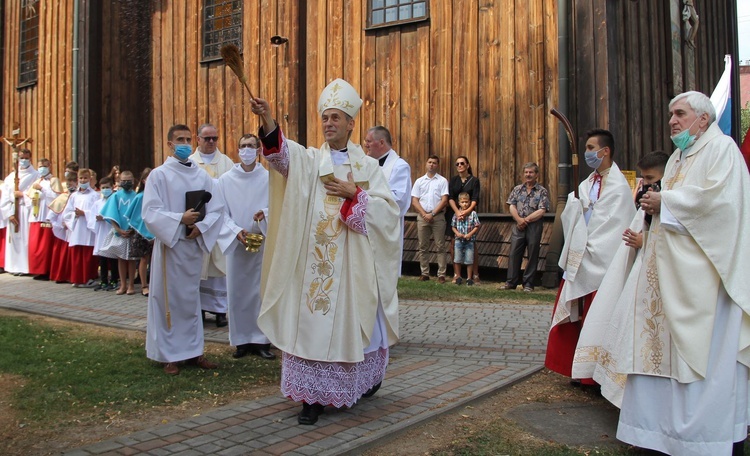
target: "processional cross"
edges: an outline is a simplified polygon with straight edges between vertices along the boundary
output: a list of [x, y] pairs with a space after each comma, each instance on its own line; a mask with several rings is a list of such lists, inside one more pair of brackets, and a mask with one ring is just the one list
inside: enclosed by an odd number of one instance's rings
[[1, 137], [5, 143], [11, 147], [12, 151], [12, 159], [14, 163], [15, 171], [14, 183], [15, 191], [14, 195], [15, 199], [14, 210], [15, 224], [15, 232], [19, 232], [19, 201], [20, 197], [18, 196], [19, 190], [19, 154], [23, 145], [33, 142], [31, 138], [20, 138], [20, 124], [16, 123], [10, 136], [11, 140], [4, 136]]

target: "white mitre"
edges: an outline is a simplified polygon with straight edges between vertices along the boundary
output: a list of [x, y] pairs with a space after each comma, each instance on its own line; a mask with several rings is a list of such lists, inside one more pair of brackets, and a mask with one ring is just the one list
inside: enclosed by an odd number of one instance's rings
[[339, 109], [353, 118], [356, 116], [362, 104], [362, 101], [354, 87], [344, 80], [339, 78], [331, 82], [321, 93], [318, 103], [318, 112], [322, 115], [325, 110], [332, 108]]

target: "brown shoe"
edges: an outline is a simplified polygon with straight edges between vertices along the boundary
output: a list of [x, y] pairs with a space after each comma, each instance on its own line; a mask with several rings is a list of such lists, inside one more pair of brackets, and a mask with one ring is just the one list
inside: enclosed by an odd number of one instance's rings
[[429, 281], [429, 276], [427, 275], [421, 275], [419, 279], [419, 281]]
[[446, 280], [444, 276], [440, 276], [438, 279], [438, 283], [443, 284], [447, 281]]
[[503, 290], [515, 290], [516, 288], [516, 286], [512, 286], [507, 283], [506, 283], [499, 285], [498, 289]]
[[211, 362], [202, 355], [197, 357], [190, 360], [189, 364], [197, 366], [203, 369], [214, 369], [218, 368], [218, 364]]
[[166, 363], [164, 367], [164, 372], [169, 375], [178, 375], [179, 373], [179, 368], [177, 364], [177, 363], [172, 362], [170, 363]]

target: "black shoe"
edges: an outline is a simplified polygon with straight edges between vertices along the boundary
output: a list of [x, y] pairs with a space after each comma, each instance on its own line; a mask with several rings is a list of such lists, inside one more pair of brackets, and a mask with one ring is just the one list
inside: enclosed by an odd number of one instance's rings
[[323, 405], [317, 403], [313, 404], [309, 404], [303, 401], [303, 406], [302, 410], [298, 415], [298, 423], [301, 425], [311, 425], [315, 424], [318, 420], [319, 415], [323, 413], [324, 407]]
[[382, 381], [375, 385], [363, 394], [362, 397], [367, 398], [372, 397], [380, 388], [382, 384]]
[[251, 352], [249, 345], [250, 344], [241, 344], [236, 347], [236, 351], [232, 354], [233, 358], [238, 359], [243, 357], [247, 355]]
[[266, 360], [272, 360], [276, 359], [276, 355], [269, 350], [269, 349], [265, 347], [261, 347], [255, 350], [254, 349], [254, 354]]
[[45, 281], [49, 281], [49, 276], [44, 274], [40, 274], [33, 277], [33, 280]]
[[217, 313], [216, 316], [216, 327], [219, 328], [227, 326], [228, 324], [226, 317], [226, 314], [221, 313]]

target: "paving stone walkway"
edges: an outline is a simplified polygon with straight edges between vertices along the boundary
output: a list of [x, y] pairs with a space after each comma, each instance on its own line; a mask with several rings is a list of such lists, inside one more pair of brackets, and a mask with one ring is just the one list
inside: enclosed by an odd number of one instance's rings
[[[168, 424], [66, 452], [70, 456], [147, 454], [152, 455], [232, 455], [251, 454], [330, 455], [359, 453], [408, 428], [507, 386], [541, 369], [543, 361], [551, 306], [543, 305], [402, 301], [400, 306], [401, 342], [391, 349], [391, 362], [382, 388], [374, 397], [362, 400], [350, 409], [338, 410], [328, 407], [315, 426], [298, 426], [296, 416], [301, 405], [278, 395], [223, 407], [190, 419]], [[31, 278], [1, 274], [0, 279], [0, 307], [94, 324], [145, 331], [147, 301], [140, 294], [114, 297], [103, 304], [98, 291], [75, 289], [68, 285], [34, 281], [33, 292], [28, 287]], [[228, 343], [228, 330], [211, 326], [204, 328], [206, 341]]]

